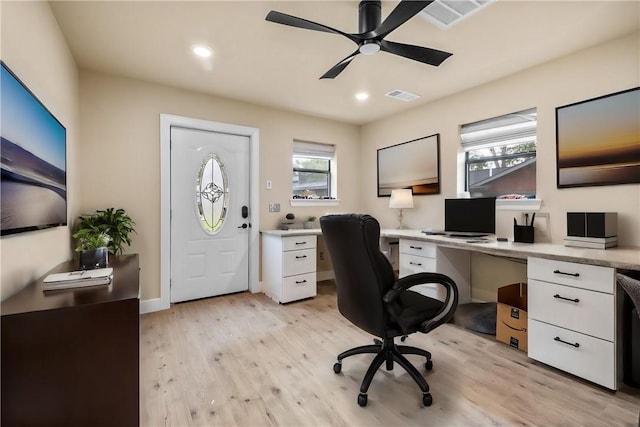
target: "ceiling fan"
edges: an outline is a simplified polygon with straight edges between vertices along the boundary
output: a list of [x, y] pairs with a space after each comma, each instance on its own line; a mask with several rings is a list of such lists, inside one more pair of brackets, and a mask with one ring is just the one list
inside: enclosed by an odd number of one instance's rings
[[429, 5], [433, 1], [401, 1], [382, 23], [381, 20], [381, 0], [364, 0], [359, 3], [359, 33], [346, 33], [325, 25], [275, 11], [270, 11], [266, 17], [267, 21], [310, 30], [339, 34], [358, 44], [358, 49], [335, 65], [319, 78], [324, 79], [332, 79], [338, 76], [358, 54], [371, 55], [381, 51], [393, 54], [434, 66], [438, 66], [452, 54], [447, 52], [429, 48], [384, 40], [385, 37]]

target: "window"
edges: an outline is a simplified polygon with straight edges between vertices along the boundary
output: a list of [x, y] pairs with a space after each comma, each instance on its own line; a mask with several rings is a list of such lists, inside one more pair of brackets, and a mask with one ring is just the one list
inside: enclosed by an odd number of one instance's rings
[[536, 193], [536, 139], [537, 117], [536, 108], [522, 111], [461, 126], [461, 139], [463, 148], [465, 152], [465, 190], [469, 192], [472, 197], [510, 197], [525, 196], [529, 198], [534, 198]]
[[220, 231], [226, 216], [229, 191], [226, 170], [224, 165], [216, 153], [208, 153], [201, 164], [199, 173], [196, 182], [196, 203], [201, 225], [206, 232], [213, 235]]
[[331, 145], [298, 141], [294, 141], [292, 162], [293, 166], [293, 179], [292, 186], [294, 199], [328, 199], [335, 195], [332, 180], [332, 164], [334, 161], [335, 146]]

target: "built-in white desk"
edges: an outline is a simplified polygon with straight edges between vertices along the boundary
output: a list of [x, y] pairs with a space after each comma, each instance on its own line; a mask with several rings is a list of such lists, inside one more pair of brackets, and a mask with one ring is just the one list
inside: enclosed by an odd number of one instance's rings
[[439, 246], [459, 249], [513, 258], [525, 259], [532, 257], [587, 264], [630, 270], [640, 270], [640, 247], [616, 247], [603, 250], [586, 248], [567, 247], [561, 244], [535, 243], [498, 242], [494, 239], [483, 243], [467, 243], [471, 239], [458, 238], [436, 235], [427, 235], [418, 230], [407, 230], [381, 229], [381, 236], [387, 238], [408, 239], [434, 243]]
[[[621, 381], [622, 365], [621, 309], [624, 293], [617, 287], [615, 273], [620, 270], [640, 270], [640, 247], [617, 247], [604, 250], [568, 247], [560, 244], [499, 242], [494, 239], [480, 243], [471, 243], [467, 239], [425, 234], [418, 230], [381, 229], [381, 246], [384, 251], [390, 241], [399, 240], [400, 276], [422, 271], [433, 271], [449, 275], [459, 286], [461, 303], [470, 302], [470, 253], [475, 252], [504, 257], [527, 260], [528, 292], [528, 356], [537, 360], [616, 391]], [[294, 230], [262, 230], [263, 245], [262, 249], [263, 287], [266, 293], [281, 303], [315, 295], [315, 259], [316, 237], [321, 234], [321, 229], [298, 229]], [[422, 290], [438, 298], [437, 287]], [[306, 264], [300, 269], [296, 269], [295, 263]]]

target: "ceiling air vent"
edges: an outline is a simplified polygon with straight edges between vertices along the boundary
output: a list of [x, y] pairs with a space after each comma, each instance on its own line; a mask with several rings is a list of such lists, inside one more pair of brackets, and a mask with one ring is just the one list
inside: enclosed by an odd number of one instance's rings
[[394, 90], [384, 95], [398, 100], [400, 100], [405, 102], [409, 102], [419, 98], [420, 96], [405, 91], [399, 90]]
[[495, 1], [496, 0], [435, 0], [428, 6], [419, 13], [419, 15], [443, 29], [447, 29], [459, 22], [465, 18], [472, 15]]

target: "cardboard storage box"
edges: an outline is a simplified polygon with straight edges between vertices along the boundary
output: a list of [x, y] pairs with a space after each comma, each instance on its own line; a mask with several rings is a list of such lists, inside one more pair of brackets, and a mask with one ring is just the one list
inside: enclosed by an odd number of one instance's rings
[[496, 339], [513, 347], [522, 351], [527, 352], [527, 334], [528, 326], [527, 303], [527, 283], [517, 283], [498, 288], [496, 328]]

